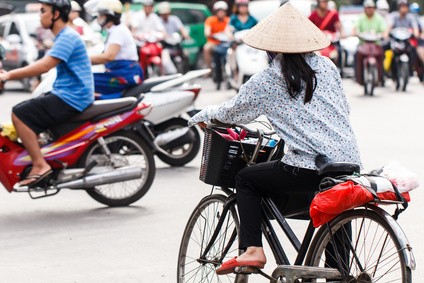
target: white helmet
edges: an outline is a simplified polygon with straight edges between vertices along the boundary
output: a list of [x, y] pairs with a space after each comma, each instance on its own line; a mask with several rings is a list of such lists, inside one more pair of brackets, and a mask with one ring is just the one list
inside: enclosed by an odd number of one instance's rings
[[215, 2], [213, 6], [213, 10], [226, 10], [224, 11], [228, 10], [228, 6], [226, 2], [224, 1], [219, 1]]
[[76, 11], [81, 12], [82, 10], [81, 6], [75, 1], [71, 1], [71, 11]]
[[123, 7], [122, 3], [118, 0], [100, 0], [97, 6], [97, 13], [99, 14], [115, 16], [119, 16], [121, 15], [123, 11]]
[[158, 10], [158, 14], [170, 14], [171, 12], [171, 8], [169, 2], [160, 2], [162, 3], [158, 4], [157, 8]]
[[154, 5], [154, 1], [152, 0], [142, 0], [143, 7], [144, 6], [153, 6]]
[[388, 2], [385, 0], [377, 0], [376, 5], [378, 10], [389, 10], [390, 7], [389, 6]]

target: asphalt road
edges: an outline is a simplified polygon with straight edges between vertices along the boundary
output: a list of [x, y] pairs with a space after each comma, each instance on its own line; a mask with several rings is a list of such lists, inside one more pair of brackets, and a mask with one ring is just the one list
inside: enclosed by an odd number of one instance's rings
[[[84, 191], [63, 191], [53, 197], [32, 201], [27, 194], [9, 193], [5, 190], [0, 190], [0, 282], [34, 283], [43, 282], [171, 282], [176, 282], [176, 263], [179, 244], [185, 224], [191, 212], [199, 200], [210, 192], [210, 186], [198, 180], [200, 156], [183, 168], [171, 168], [157, 160], [157, 175], [148, 194], [132, 206], [124, 208], [107, 208], [91, 199]], [[352, 108], [351, 120], [358, 139], [365, 171], [377, 168], [396, 160], [419, 176], [420, 182], [424, 185], [424, 138], [423, 127], [424, 87], [416, 80], [412, 80], [407, 93], [396, 93], [388, 81], [386, 88], [378, 88], [374, 97], [363, 97], [361, 88], [347, 78], [343, 83]], [[424, 219], [422, 211], [424, 200], [423, 188], [411, 192], [412, 201], [408, 210], [401, 215], [399, 222], [407, 235], [414, 251], [418, 268], [413, 273], [414, 282], [420, 282], [424, 276], [422, 265], [424, 258], [422, 236], [424, 232]], [[19, 83], [7, 82], [5, 94], [0, 96], [0, 122], [10, 120], [10, 108], [20, 101], [31, 98], [30, 94], [19, 91]], [[202, 80], [198, 82], [205, 87], [198, 100], [198, 107], [222, 102], [234, 96], [234, 91], [216, 91], [209, 81]], [[251, 278], [250, 282], [267, 282], [256, 276]], [[302, 232], [303, 222], [294, 224]], [[272, 260], [267, 271], [272, 271]]]

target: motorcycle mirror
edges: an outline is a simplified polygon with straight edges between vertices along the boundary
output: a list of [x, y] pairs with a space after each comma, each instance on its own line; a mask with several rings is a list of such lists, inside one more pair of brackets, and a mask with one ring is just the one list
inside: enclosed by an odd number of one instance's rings
[[3, 45], [0, 44], [0, 60], [3, 60], [5, 57], [5, 50], [3, 46]]

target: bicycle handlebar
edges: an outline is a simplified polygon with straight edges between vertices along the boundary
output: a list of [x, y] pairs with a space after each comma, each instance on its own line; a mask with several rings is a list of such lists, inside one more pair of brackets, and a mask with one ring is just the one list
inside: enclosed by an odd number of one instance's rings
[[271, 135], [276, 134], [276, 131], [275, 130], [271, 130], [265, 131], [261, 129], [256, 129], [250, 128], [245, 125], [241, 124], [232, 124], [224, 123], [218, 120], [214, 119], [209, 122], [208, 127], [210, 128], [215, 126], [219, 127], [232, 128], [238, 127], [247, 131], [247, 132], [255, 134], [258, 138], [260, 134], [265, 135]]

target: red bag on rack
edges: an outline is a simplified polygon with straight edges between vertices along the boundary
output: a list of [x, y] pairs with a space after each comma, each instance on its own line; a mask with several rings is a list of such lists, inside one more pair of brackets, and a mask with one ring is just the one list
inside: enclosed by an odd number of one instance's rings
[[313, 222], [314, 227], [318, 227], [333, 219], [338, 215], [347, 210], [349, 210], [362, 205], [373, 200], [374, 198], [373, 194], [367, 189], [351, 181], [347, 181], [336, 185], [330, 189], [318, 193], [314, 198], [310, 206], [310, 216]]

